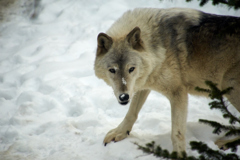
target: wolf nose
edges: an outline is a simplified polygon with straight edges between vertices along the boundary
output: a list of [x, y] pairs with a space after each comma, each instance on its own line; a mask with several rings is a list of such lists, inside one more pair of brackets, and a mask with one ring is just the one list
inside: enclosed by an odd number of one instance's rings
[[129, 95], [127, 94], [121, 94], [119, 97], [120, 101], [124, 101], [122, 102], [127, 101], [129, 100]]

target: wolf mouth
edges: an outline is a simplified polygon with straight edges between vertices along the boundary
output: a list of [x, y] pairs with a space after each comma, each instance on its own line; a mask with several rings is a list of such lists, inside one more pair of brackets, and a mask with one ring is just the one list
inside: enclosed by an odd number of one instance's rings
[[118, 102], [122, 105], [127, 105], [129, 101], [125, 101], [127, 102]]

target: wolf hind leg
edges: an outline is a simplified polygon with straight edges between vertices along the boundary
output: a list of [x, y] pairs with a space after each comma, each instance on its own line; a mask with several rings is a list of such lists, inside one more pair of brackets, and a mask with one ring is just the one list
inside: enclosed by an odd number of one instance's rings
[[236, 109], [240, 112], [240, 63], [233, 67], [224, 75], [222, 83], [222, 89], [225, 89], [229, 87], [233, 87], [233, 89], [229, 93], [225, 95], [227, 98]]
[[[222, 89], [225, 89], [229, 87], [233, 87], [233, 88], [230, 92], [225, 95], [229, 102], [240, 112], [240, 72], [239, 67], [240, 69], [240, 62], [239, 64], [230, 69], [224, 76], [223, 78], [222, 85]], [[240, 139], [240, 136], [237, 137], [229, 140], [225, 140], [221, 138], [216, 141], [215, 140], [215, 144], [221, 149], [226, 150], [229, 148], [226, 145], [227, 143], [232, 142], [236, 140]]]
[[240, 140], [240, 137], [236, 137], [236, 138], [228, 140], [220, 139], [219, 138], [216, 142], [215, 140], [215, 144], [219, 147], [217, 148], [224, 150], [228, 150], [229, 149], [226, 144], [232, 142], [237, 141], [235, 140]]
[[122, 140], [127, 137], [127, 136], [130, 132], [132, 129], [133, 124], [134, 124], [138, 117], [138, 114], [147, 98], [150, 92], [150, 90], [141, 90], [143, 91], [138, 91], [133, 98], [128, 111], [124, 119], [119, 125], [118, 127], [109, 131], [106, 135], [103, 142], [104, 142], [105, 146], [112, 141], [116, 141], [115, 142]]

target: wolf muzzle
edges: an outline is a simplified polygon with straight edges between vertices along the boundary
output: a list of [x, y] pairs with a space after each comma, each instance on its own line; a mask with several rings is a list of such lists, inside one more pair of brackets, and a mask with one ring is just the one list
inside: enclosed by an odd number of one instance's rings
[[129, 100], [129, 95], [124, 93], [122, 94], [120, 94], [119, 99], [120, 101], [118, 102], [122, 105], [124, 105], [128, 104]]

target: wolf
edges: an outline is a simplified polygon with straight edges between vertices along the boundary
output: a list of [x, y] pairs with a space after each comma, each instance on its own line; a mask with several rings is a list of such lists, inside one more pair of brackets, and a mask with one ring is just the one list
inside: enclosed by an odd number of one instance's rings
[[219, 89], [225, 89], [229, 87], [235, 88], [225, 96], [237, 110], [240, 111], [240, 17], [238, 17], [209, 14], [198, 10], [182, 8], [171, 8], [167, 9], [149, 8], [138, 8], [126, 12], [104, 33], [100, 33], [97, 37], [97, 47], [94, 68], [96, 76], [104, 81], [113, 88], [117, 100], [121, 105], [125, 105], [131, 102], [129, 109], [124, 119], [116, 128], [109, 131], [104, 140], [105, 145], [113, 141], [117, 142], [127, 137], [132, 129], [133, 125], [138, 117], [138, 114], [149, 94], [151, 90], [153, 90], [161, 93], [169, 99], [171, 106], [171, 110], [172, 128], [171, 137], [173, 148], [180, 156], [185, 150], [186, 146], [185, 137], [188, 106], [188, 94], [208, 96], [203, 93], [196, 92], [195, 87], [207, 88], [205, 81], [211, 81], [218, 84]]

